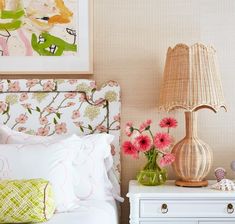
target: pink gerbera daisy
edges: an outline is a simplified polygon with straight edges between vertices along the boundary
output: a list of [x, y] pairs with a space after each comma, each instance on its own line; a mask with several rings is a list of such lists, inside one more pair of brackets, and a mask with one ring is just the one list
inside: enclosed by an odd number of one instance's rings
[[175, 156], [173, 154], [169, 153], [165, 154], [160, 160], [160, 164], [162, 167], [172, 164], [175, 160]]
[[176, 119], [171, 117], [167, 117], [165, 118], [164, 118], [160, 121], [159, 126], [162, 128], [176, 128], [178, 123]]
[[154, 138], [154, 144], [158, 149], [162, 150], [170, 146], [172, 141], [172, 140], [169, 134], [167, 133], [157, 133]]
[[153, 121], [149, 119], [147, 120], [141, 124], [141, 125], [139, 129], [140, 132], [144, 132], [143, 131], [148, 129], [150, 126], [152, 122]]
[[122, 149], [125, 154], [133, 156], [135, 158], [139, 157], [138, 156], [138, 151], [134, 145], [129, 141], [125, 141], [122, 146]]
[[132, 122], [127, 122], [125, 130], [126, 135], [129, 137], [132, 135], [134, 128], [133, 130], [133, 126]]
[[150, 150], [151, 146], [151, 140], [149, 136], [145, 135], [141, 135], [137, 136], [134, 140], [134, 144], [137, 149], [138, 150], [142, 152], [146, 152], [146, 151]]

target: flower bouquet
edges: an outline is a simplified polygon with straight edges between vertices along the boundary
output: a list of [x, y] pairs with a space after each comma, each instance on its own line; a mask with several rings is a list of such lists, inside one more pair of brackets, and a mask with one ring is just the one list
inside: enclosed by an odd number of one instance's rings
[[175, 159], [174, 155], [169, 151], [173, 145], [173, 137], [169, 133], [171, 128], [177, 128], [177, 123], [176, 119], [170, 117], [168, 118], [164, 118], [160, 121], [159, 126], [167, 130], [164, 132], [158, 132], [154, 135], [151, 129], [152, 120], [144, 121], [139, 128], [134, 127], [132, 122], [128, 122], [126, 125], [125, 132], [127, 136], [131, 138], [131, 140], [123, 142], [122, 149], [124, 153], [131, 156], [135, 159], [138, 159], [140, 153], [143, 153], [147, 159], [147, 162], [143, 169], [139, 172], [137, 176], [137, 180], [140, 184], [150, 186], [154, 186], [164, 184], [167, 179], [167, 171], [164, 167], [173, 163]]

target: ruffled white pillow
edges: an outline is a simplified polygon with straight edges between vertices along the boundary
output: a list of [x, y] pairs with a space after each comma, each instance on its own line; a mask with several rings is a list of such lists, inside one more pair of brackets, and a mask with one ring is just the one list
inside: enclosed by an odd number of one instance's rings
[[[110, 198], [114, 198], [119, 201], [124, 201], [120, 196], [120, 187], [117, 178], [113, 169], [113, 158], [111, 154], [111, 149], [110, 144], [112, 143], [114, 136], [104, 133], [99, 134], [95, 134], [79, 137], [78, 137], [82, 142], [81, 148], [77, 147], [76, 151], [77, 155], [75, 160], [73, 162], [73, 169], [74, 179], [73, 184], [75, 193], [78, 199], [86, 200], [90, 199], [99, 200], [105, 200]], [[55, 141], [62, 138], [61, 136], [39, 136], [31, 135], [20, 132], [15, 131], [4, 125], [0, 126], [0, 143], [4, 144], [17, 143], [38, 143]]]
[[29, 144], [0, 144], [0, 165], [2, 169], [0, 171], [0, 179], [14, 179], [18, 180], [23, 179], [32, 179], [41, 178], [50, 181], [53, 187], [55, 195], [56, 207], [57, 212], [63, 212], [71, 210], [77, 207], [77, 198], [74, 191], [73, 184], [73, 178], [71, 174], [73, 171], [72, 162], [75, 156], [75, 149], [81, 147], [81, 142], [76, 135], [70, 137], [60, 141]]
[[0, 128], [0, 144], [15, 144], [30, 143], [28, 144], [36, 143], [49, 142], [59, 140], [61, 140], [69, 136], [44, 136], [32, 135], [21, 132], [20, 132], [13, 130], [7, 126], [5, 125], [1, 125]]

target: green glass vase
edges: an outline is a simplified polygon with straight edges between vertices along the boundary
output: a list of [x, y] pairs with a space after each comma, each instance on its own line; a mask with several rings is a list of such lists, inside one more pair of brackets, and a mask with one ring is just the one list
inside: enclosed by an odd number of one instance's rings
[[139, 171], [137, 175], [137, 179], [138, 183], [139, 183], [146, 186], [156, 186], [161, 185], [165, 183], [167, 179], [167, 170], [159, 167], [156, 160], [157, 158], [158, 153], [154, 152], [152, 156], [148, 157], [148, 161], [147, 163], [142, 170]]

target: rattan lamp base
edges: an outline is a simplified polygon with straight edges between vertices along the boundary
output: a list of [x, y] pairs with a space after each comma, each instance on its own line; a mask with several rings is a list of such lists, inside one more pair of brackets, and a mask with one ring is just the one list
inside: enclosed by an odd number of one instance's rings
[[185, 187], [204, 187], [208, 186], [208, 182], [207, 180], [199, 181], [192, 182], [186, 181], [177, 180], [175, 183], [176, 186]]
[[185, 112], [186, 126], [186, 136], [179, 142], [174, 146], [172, 152], [175, 156], [175, 161], [172, 165], [179, 179], [175, 184], [179, 186], [192, 187], [200, 187], [207, 186], [209, 182], [204, 181], [210, 170], [212, 163], [213, 159], [213, 155], [210, 146], [197, 137], [197, 112]]

